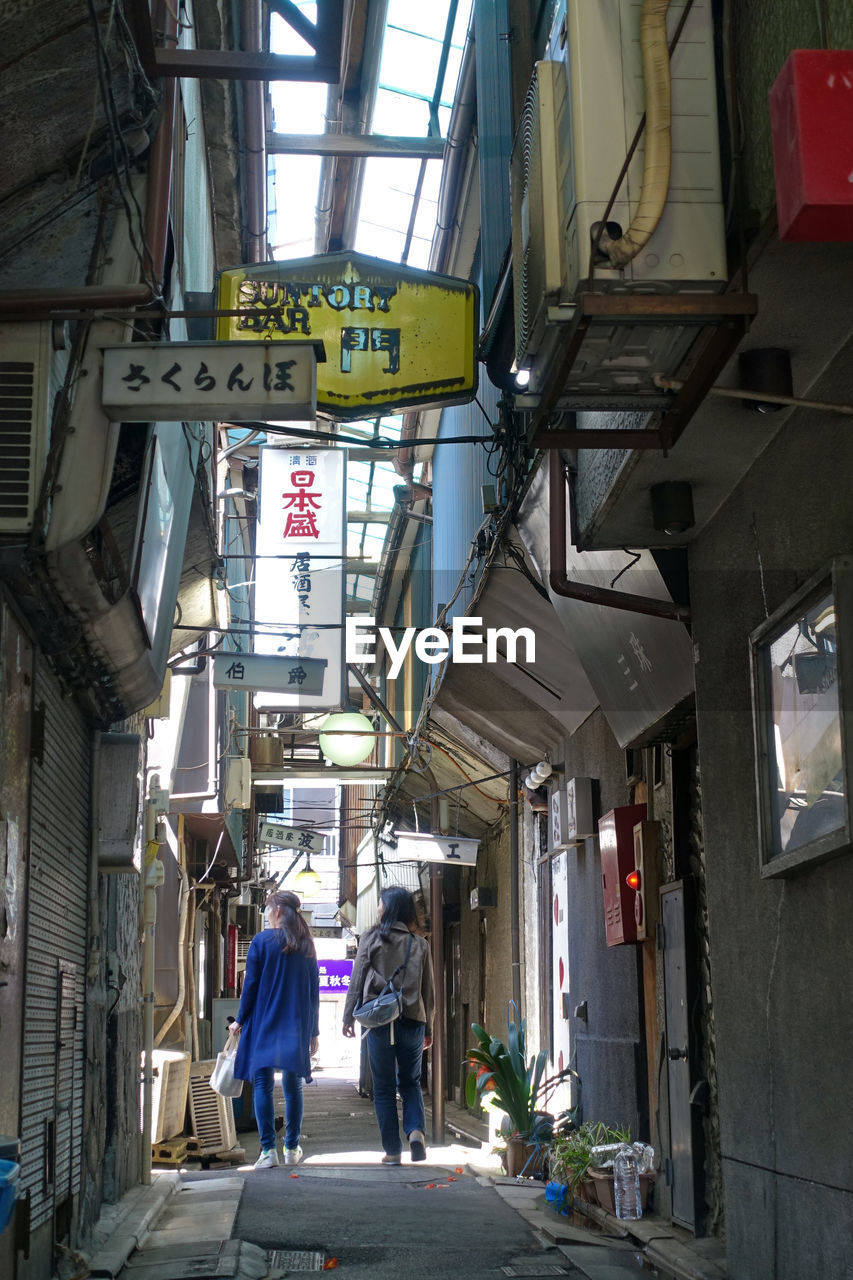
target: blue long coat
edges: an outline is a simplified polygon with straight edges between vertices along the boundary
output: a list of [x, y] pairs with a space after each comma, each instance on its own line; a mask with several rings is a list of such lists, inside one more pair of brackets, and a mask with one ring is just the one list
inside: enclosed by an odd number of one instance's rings
[[297, 954], [286, 955], [282, 951], [282, 933], [275, 928], [258, 933], [251, 941], [247, 955], [245, 975], [237, 1018], [242, 1028], [235, 1063], [235, 1076], [249, 1081], [260, 1068], [269, 1067], [293, 1071], [307, 1081], [311, 1081], [310, 1040], [319, 1034], [319, 973], [316, 958]]

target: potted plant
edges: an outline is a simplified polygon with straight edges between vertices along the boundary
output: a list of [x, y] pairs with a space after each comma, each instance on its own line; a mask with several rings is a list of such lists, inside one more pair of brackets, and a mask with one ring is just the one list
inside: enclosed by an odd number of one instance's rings
[[511, 1002], [508, 1013], [506, 1042], [502, 1041], [477, 1024], [471, 1024], [477, 1045], [469, 1050], [467, 1061], [473, 1069], [466, 1082], [466, 1102], [471, 1107], [485, 1101], [505, 1115], [499, 1131], [507, 1143], [506, 1166], [509, 1175], [542, 1173], [554, 1126], [554, 1117], [544, 1109], [548, 1099], [559, 1083], [575, 1071], [568, 1068], [548, 1078], [543, 1077], [548, 1053], [543, 1050], [527, 1059], [526, 1042], [526, 1019], [519, 1020], [516, 1007]]
[[630, 1141], [629, 1130], [610, 1128], [601, 1123], [585, 1122], [575, 1129], [561, 1131], [555, 1135], [552, 1145], [551, 1160], [551, 1181], [565, 1189], [562, 1201], [554, 1192], [549, 1198], [555, 1205], [555, 1211], [562, 1213], [574, 1197], [594, 1203], [598, 1201], [593, 1173], [596, 1167], [595, 1148], [613, 1146]]

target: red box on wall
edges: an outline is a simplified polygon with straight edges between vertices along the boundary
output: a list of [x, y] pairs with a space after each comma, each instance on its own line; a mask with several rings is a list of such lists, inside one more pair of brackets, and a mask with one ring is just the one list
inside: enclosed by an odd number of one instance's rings
[[646, 818], [646, 804], [638, 804], [615, 808], [602, 816], [598, 823], [604, 905], [606, 945], [610, 946], [637, 941], [638, 926], [635, 917], [635, 891], [628, 886], [625, 879], [635, 868], [634, 826]]
[[853, 241], [853, 52], [834, 50], [796, 50], [791, 53], [770, 91], [770, 114], [776, 185], [779, 234], [781, 240], [814, 242]]

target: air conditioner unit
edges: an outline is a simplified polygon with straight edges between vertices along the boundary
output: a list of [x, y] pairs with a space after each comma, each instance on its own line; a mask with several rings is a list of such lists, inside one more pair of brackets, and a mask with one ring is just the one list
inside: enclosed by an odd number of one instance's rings
[[[536, 63], [510, 158], [517, 367], [530, 369], [530, 393], [536, 394], [546, 365], [576, 310], [577, 298], [590, 286], [590, 259], [597, 226], [605, 212], [646, 104], [639, 34], [640, 5], [633, 0], [569, 0], [565, 8], [565, 44], [552, 40], [548, 50], [558, 56]], [[672, 159], [667, 201], [660, 222], [643, 250], [622, 269], [614, 268], [599, 250], [594, 267], [594, 286], [597, 292], [615, 294], [718, 293], [726, 282], [726, 258], [719, 158], [712, 18], [710, 0], [696, 0], [671, 59]], [[575, 397], [561, 407], [604, 408], [601, 395], [609, 395], [613, 407], [643, 407], [642, 394], [655, 390], [647, 372], [666, 372], [680, 363], [696, 336], [696, 326], [648, 324], [602, 325], [597, 348], [587, 345], [568, 391]], [[607, 220], [614, 239], [628, 229], [639, 202], [645, 150], [641, 139]], [[683, 11], [683, 3], [672, 3], [666, 20], [670, 36]], [[649, 395], [650, 408], [660, 396]]]
[[225, 794], [224, 798], [226, 810], [239, 809], [249, 809], [251, 802], [252, 768], [249, 757], [233, 757], [226, 760]]
[[42, 483], [49, 433], [50, 372], [52, 359], [51, 324], [46, 321], [15, 324], [0, 323], [0, 495], [0, 533], [25, 533], [31, 529]]
[[232, 1100], [221, 1096], [210, 1087], [210, 1078], [216, 1065], [215, 1060], [203, 1060], [192, 1063], [190, 1068], [189, 1089], [191, 1117], [194, 1134], [199, 1141], [201, 1155], [230, 1151], [236, 1144], [236, 1131]]
[[154, 1076], [152, 1098], [152, 1143], [158, 1143], [182, 1133], [184, 1129], [190, 1070], [191, 1055], [186, 1052], [154, 1049], [152, 1056]]

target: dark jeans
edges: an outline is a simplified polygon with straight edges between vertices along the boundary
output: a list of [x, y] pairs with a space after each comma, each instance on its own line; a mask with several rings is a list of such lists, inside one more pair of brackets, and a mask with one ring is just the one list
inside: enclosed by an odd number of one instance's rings
[[[274, 1106], [274, 1067], [258, 1069], [253, 1078], [253, 1092], [254, 1108], [260, 1139], [261, 1150], [265, 1151], [275, 1147]], [[302, 1078], [291, 1071], [282, 1071], [286, 1121], [284, 1146], [293, 1150], [298, 1146], [303, 1115]]]
[[420, 1082], [425, 1024], [401, 1016], [394, 1024], [394, 1044], [391, 1044], [389, 1025], [370, 1030], [367, 1036], [367, 1046], [373, 1080], [374, 1106], [379, 1126], [382, 1145], [386, 1154], [396, 1155], [401, 1153], [402, 1148], [397, 1107], [397, 1091], [402, 1099], [403, 1127], [407, 1137], [415, 1130], [425, 1131], [425, 1114]]

